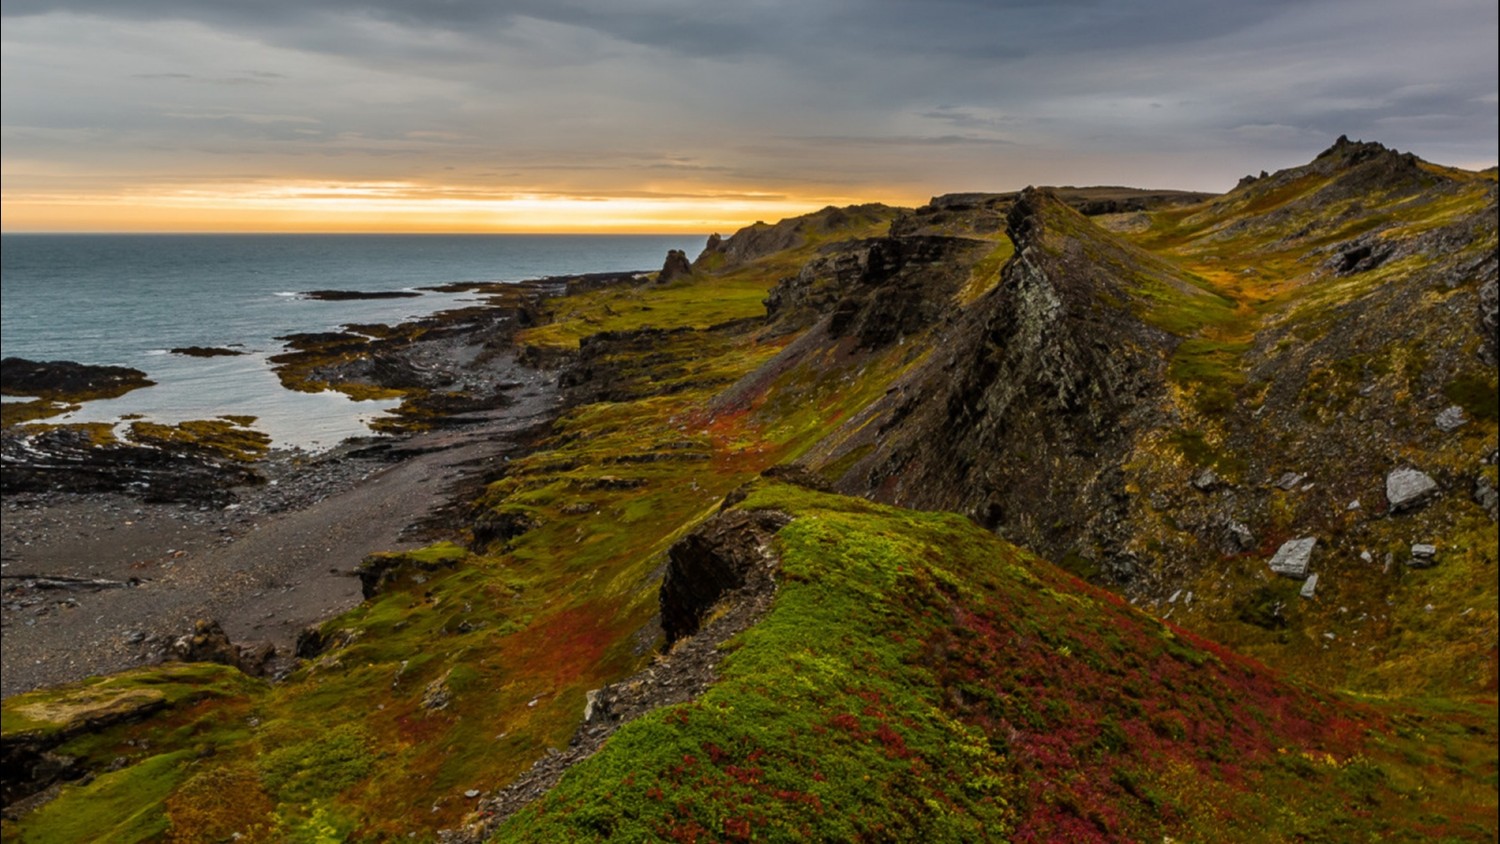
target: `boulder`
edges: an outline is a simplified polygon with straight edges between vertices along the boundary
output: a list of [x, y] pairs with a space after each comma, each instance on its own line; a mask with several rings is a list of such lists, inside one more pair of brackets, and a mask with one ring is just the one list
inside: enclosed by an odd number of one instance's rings
[[1286, 576], [1301, 579], [1307, 576], [1311, 556], [1317, 542], [1316, 537], [1303, 537], [1284, 542], [1270, 560], [1269, 565], [1273, 572]]
[[1462, 408], [1455, 405], [1447, 408], [1436, 415], [1434, 423], [1440, 430], [1446, 433], [1451, 433], [1466, 424], [1468, 420]]
[[1418, 470], [1407, 467], [1402, 467], [1389, 472], [1386, 481], [1386, 492], [1391, 511], [1396, 512], [1416, 507], [1422, 504], [1438, 491], [1438, 485], [1430, 476]]
[[1319, 578], [1319, 574], [1313, 573], [1308, 575], [1301, 588], [1299, 593], [1302, 598], [1307, 599], [1311, 599], [1314, 597]]
[[1221, 479], [1214, 470], [1210, 468], [1206, 468], [1191, 480], [1191, 485], [1196, 489], [1203, 492], [1211, 492], [1218, 488], [1222, 483]]
[[1307, 476], [1306, 474], [1291, 472], [1286, 472], [1277, 479], [1274, 485], [1285, 491], [1290, 491], [1296, 488], [1303, 483]]
[[1430, 544], [1416, 543], [1411, 546], [1409, 559], [1406, 564], [1412, 568], [1429, 568], [1435, 564], [1436, 547]]

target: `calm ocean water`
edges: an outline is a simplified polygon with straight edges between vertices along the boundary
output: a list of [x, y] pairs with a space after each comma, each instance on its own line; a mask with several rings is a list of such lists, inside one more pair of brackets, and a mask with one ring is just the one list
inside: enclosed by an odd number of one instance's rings
[[[112, 400], [90, 402], [66, 421], [111, 421], [136, 412], [163, 423], [235, 413], [260, 417], [256, 427], [272, 436], [278, 446], [328, 447], [347, 437], [369, 433], [364, 424], [393, 402], [353, 402], [337, 393], [303, 394], [283, 390], [265, 360], [283, 349], [274, 337], [296, 332], [328, 330], [350, 322], [393, 322], [470, 301], [469, 295], [426, 293], [419, 298], [321, 303], [294, 294], [315, 289], [400, 290], [459, 281], [508, 281], [585, 272], [659, 269], [668, 249], [698, 252], [703, 236], [347, 235], [3, 235], [0, 239], [0, 348], [5, 356], [131, 366], [145, 371], [158, 384]], [[194, 345], [223, 346], [240, 343], [249, 354], [239, 357], [193, 358], [167, 354], [169, 348]]]

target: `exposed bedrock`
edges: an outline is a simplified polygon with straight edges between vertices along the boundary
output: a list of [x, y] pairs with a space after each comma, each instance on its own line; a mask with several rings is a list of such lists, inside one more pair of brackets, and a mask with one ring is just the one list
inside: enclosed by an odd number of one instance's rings
[[662, 626], [669, 644], [696, 632], [717, 602], [736, 590], [770, 585], [774, 581], [775, 559], [769, 552], [771, 537], [791, 520], [781, 512], [732, 510], [716, 517], [698, 528], [670, 548], [668, 568], [659, 593]]

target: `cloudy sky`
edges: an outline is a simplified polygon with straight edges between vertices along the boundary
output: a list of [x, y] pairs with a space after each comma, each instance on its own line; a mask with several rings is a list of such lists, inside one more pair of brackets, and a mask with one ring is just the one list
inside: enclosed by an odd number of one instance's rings
[[1015, 189], [1030, 184], [1104, 184], [1225, 190], [1245, 173], [1303, 163], [1342, 134], [1386, 144], [1440, 163], [1479, 168], [1496, 163], [1499, 21], [1491, 0], [430, 0], [6, 0], [3, 6], [3, 225], [6, 230], [250, 229], [706, 231], [857, 200], [913, 204], [947, 191]]

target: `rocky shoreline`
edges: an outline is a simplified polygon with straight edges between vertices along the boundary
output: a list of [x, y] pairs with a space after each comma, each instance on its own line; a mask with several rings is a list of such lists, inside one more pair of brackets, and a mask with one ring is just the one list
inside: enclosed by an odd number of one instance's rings
[[293, 665], [296, 639], [306, 627], [360, 602], [357, 568], [371, 552], [408, 549], [453, 534], [466, 503], [547, 428], [564, 403], [557, 374], [534, 366], [514, 345], [515, 331], [542, 318], [542, 300], [637, 277], [635, 273], [609, 273], [502, 285], [466, 285], [486, 298], [484, 304], [388, 326], [348, 326], [336, 355], [320, 355], [316, 344], [281, 355], [281, 373], [315, 374], [318, 388], [391, 391], [406, 400], [382, 435], [350, 440], [327, 452], [271, 451], [240, 460], [226, 454], [218, 442], [187, 438], [124, 442], [67, 426], [32, 432], [15, 425], [4, 430], [3, 562], [0, 566], [3, 696], [162, 660], [203, 620], [219, 627], [246, 669], [273, 677]]

